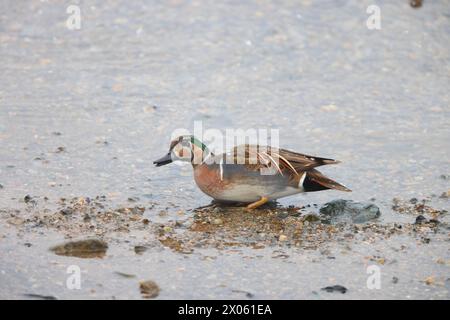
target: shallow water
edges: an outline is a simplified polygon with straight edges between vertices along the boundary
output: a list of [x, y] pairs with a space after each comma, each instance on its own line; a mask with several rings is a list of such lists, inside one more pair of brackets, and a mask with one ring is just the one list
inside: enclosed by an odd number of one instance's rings
[[[81, 2], [82, 28], [71, 32], [65, 26], [67, 3], [2, 1], [0, 24], [0, 185], [0, 208], [26, 211], [22, 200], [26, 194], [37, 198], [41, 209], [57, 210], [59, 198], [107, 196], [110, 206], [122, 206], [133, 196], [139, 205], [153, 208], [143, 214], [152, 223], [165, 223], [179, 219], [177, 212], [184, 211], [183, 220], [193, 216], [192, 209], [209, 204], [210, 199], [195, 187], [190, 167], [173, 165], [156, 168], [151, 163], [167, 151], [171, 133], [178, 128], [193, 130], [194, 121], [201, 119], [204, 129], [251, 128], [279, 129], [280, 146], [300, 152], [342, 160], [341, 164], [321, 170], [352, 189], [351, 195], [332, 191], [288, 197], [279, 201], [280, 206], [318, 204], [341, 198], [375, 202], [381, 209], [380, 223], [413, 223], [416, 216], [399, 214], [391, 209], [393, 197], [427, 199], [434, 208], [449, 210], [448, 198], [438, 197], [449, 189], [450, 160], [450, 7], [447, 1], [426, 1], [420, 9], [412, 9], [406, 1], [380, 1], [382, 30], [368, 30], [366, 8], [372, 1], [262, 2], [191, 2], [103, 1]], [[64, 241], [62, 233], [44, 228], [40, 230], [19, 229], [2, 219], [0, 223], [0, 298], [20, 298], [27, 292], [64, 298], [140, 298], [137, 280], [153, 279], [161, 288], [159, 298], [245, 298], [240, 290], [259, 298], [449, 298], [449, 264], [436, 264], [436, 259], [450, 260], [448, 233], [432, 239], [426, 246], [411, 235], [394, 236], [385, 241], [351, 243], [352, 250], [343, 254], [339, 241], [328, 243], [335, 259], [328, 259], [318, 250], [271, 246], [258, 250], [239, 245], [233, 249], [197, 248], [189, 256], [157, 245], [136, 256], [132, 246], [151, 241], [154, 237], [136, 229], [124, 234], [111, 235], [107, 256], [99, 261], [56, 256], [47, 249]], [[366, 288], [366, 256], [380, 255], [397, 263], [381, 265], [384, 282], [381, 291]], [[65, 286], [67, 265], [78, 264], [84, 272], [82, 290], [68, 290]], [[349, 290], [345, 295], [320, 292], [320, 288], [335, 284], [345, 285]], [[137, 279], [127, 279], [113, 274], [118, 271], [137, 275]], [[422, 280], [432, 275], [439, 284], [427, 285]], [[281, 249], [288, 258], [272, 258]], [[394, 274], [401, 279], [396, 285], [389, 282]], [[409, 247], [406, 253], [394, 251], [403, 245]]]

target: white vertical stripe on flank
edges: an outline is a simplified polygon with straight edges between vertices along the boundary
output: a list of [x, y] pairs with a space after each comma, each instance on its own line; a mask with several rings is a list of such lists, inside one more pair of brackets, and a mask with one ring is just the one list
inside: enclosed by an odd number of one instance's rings
[[222, 180], [223, 182], [223, 159], [222, 157], [219, 163], [220, 175], [221, 182]]
[[303, 184], [306, 177], [307, 171], [306, 173], [306, 170], [300, 179], [299, 184], [298, 186], [304, 189]]

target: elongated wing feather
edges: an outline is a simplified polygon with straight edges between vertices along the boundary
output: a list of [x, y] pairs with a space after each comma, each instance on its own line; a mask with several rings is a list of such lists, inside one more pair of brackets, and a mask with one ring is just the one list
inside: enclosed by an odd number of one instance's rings
[[[337, 182], [325, 176], [321, 173], [315, 169], [311, 170], [307, 172], [307, 178], [305, 179], [309, 180], [309, 186], [313, 188], [313, 189], [318, 185], [328, 189], [333, 189], [342, 191], [351, 192], [351, 190]], [[308, 191], [306, 187], [306, 191]], [[319, 190], [321, 189], [317, 189], [315, 190]]]
[[340, 162], [332, 159], [317, 157], [298, 153], [284, 149], [272, 148], [268, 146], [246, 145], [241, 145], [233, 148], [231, 151], [230, 155], [235, 163], [246, 165], [249, 169], [257, 170], [268, 167], [272, 165], [276, 166], [280, 174], [283, 174], [283, 172], [288, 171], [296, 175], [300, 175], [304, 172], [312, 169], [316, 167], [328, 164], [335, 164]]

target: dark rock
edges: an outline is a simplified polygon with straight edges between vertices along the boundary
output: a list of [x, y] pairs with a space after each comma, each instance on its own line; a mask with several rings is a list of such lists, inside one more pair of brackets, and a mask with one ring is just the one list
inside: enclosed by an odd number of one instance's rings
[[250, 292], [249, 292], [242, 290], [233, 290], [231, 291], [237, 293], [241, 293], [246, 294], [244, 295], [248, 298], [253, 298], [254, 296], [255, 295]]
[[333, 223], [345, 222], [360, 223], [364, 223], [377, 218], [381, 215], [380, 210], [376, 205], [367, 203], [363, 203], [355, 202], [348, 200], [338, 199], [325, 204], [324, 206], [320, 208], [320, 213], [324, 216], [324, 220]]
[[127, 278], [134, 278], [137, 277], [133, 274], [124, 273], [119, 271], [115, 271], [114, 273], [122, 277]]
[[60, 209], [60, 213], [63, 215], [69, 215], [73, 214], [74, 210], [70, 208], [65, 208], [61, 210]]
[[25, 297], [37, 299], [48, 300], [57, 300], [57, 298], [53, 296], [49, 296], [37, 294], [24, 294]]
[[397, 284], [399, 280], [399, 278], [394, 276], [392, 279], [392, 282], [395, 284]]
[[147, 249], [147, 247], [143, 246], [138, 246], [140, 245], [134, 247], [134, 249], [135, 253], [139, 255], [142, 255]]
[[0, 189], [3, 189], [4, 188], [2, 184], [0, 184]]
[[423, 224], [427, 222], [427, 219], [422, 215], [418, 215], [420, 216], [417, 216], [414, 224]]
[[25, 203], [29, 203], [32, 199], [33, 198], [29, 195], [27, 195], [24, 197], [24, 201]]
[[347, 292], [347, 288], [343, 287], [345, 286], [337, 285], [333, 285], [335, 286], [330, 286], [322, 288], [321, 290], [326, 291], [331, 293], [334, 292], [339, 292], [343, 294], [345, 294]]

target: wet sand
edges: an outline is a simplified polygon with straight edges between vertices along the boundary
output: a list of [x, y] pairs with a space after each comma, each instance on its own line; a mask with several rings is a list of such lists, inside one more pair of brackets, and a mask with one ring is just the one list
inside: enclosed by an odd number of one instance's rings
[[[382, 30], [367, 30], [365, 1], [323, 2], [204, 3], [173, 1], [168, 3], [95, 1], [82, 5], [82, 28], [75, 31], [66, 29], [66, 3], [3, 1], [0, 5], [0, 55], [2, 59], [0, 85], [0, 298], [51, 299], [103, 298], [162, 299], [230, 298], [255, 299], [378, 299], [449, 299], [450, 279], [449, 225], [450, 155], [449, 109], [450, 59], [450, 10], [445, 1], [425, 1], [420, 8], [412, 8], [407, 2], [381, 1]], [[226, 207], [215, 204], [195, 186], [190, 166], [153, 167], [152, 161], [167, 152], [171, 133], [177, 128], [193, 129], [193, 121], [202, 121], [204, 129], [251, 128], [280, 129], [280, 146], [305, 153], [342, 160], [340, 165], [324, 168], [323, 172], [354, 190], [351, 194], [329, 191], [289, 197], [250, 213], [238, 207]], [[363, 224], [325, 222], [319, 209], [336, 198], [378, 205], [382, 216]], [[75, 265], [81, 269], [81, 290], [67, 288], [68, 267]], [[368, 266], [380, 267], [381, 289], [368, 289]], [[337, 285], [345, 287], [345, 293], [321, 289]]]

